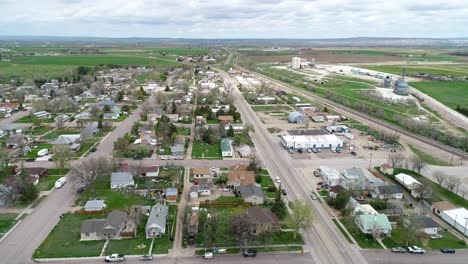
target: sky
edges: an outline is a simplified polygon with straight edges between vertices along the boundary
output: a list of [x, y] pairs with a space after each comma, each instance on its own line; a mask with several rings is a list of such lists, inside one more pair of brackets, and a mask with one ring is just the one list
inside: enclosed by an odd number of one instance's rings
[[0, 35], [55, 36], [135, 37], [172, 38], [312, 38], [383, 37], [428, 37], [433, 38], [468, 37], [468, 0], [287, 0], [129, 0], [0, 0]]

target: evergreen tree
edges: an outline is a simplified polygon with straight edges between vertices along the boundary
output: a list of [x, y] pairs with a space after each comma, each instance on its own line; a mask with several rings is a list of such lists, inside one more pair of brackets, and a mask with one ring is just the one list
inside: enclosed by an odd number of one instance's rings
[[281, 194], [281, 186], [280, 184], [280, 188], [277, 189], [277, 191], [274, 203], [271, 208], [271, 211], [276, 214], [279, 219], [284, 219], [287, 213], [287, 209]]

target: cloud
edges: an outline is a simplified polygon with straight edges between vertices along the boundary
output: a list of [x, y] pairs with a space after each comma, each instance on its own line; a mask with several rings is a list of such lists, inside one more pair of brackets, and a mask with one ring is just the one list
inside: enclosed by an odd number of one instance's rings
[[468, 36], [468, 1], [462, 0], [443, 1], [439, 0], [395, 0], [391, 1], [363, 0], [232, 0], [228, 1], [196, 0], [52, 0], [45, 1], [29, 0], [18, 1], [0, 0], [0, 8], [3, 12], [0, 18], [0, 35], [47, 35], [133, 37], [181, 37], [204, 38], [275, 38], [279, 37], [290, 38], [323, 38], [369, 36], [432, 37], [445, 37]]

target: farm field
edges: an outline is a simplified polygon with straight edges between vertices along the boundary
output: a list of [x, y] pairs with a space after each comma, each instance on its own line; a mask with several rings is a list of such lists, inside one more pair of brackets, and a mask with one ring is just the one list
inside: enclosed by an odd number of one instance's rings
[[421, 73], [434, 75], [439, 76], [452, 76], [461, 77], [468, 76], [468, 64], [439, 64], [437, 65], [361, 65], [360, 67], [372, 70], [378, 71], [395, 74], [401, 74], [401, 68], [404, 67], [406, 68], [406, 74], [409, 76], [414, 75], [418, 75]]
[[418, 82], [410, 83], [410, 85], [435, 99], [451, 108], [456, 108], [457, 105], [461, 107], [468, 107], [468, 96], [462, 96], [468, 94], [468, 82], [464, 82], [460, 81], [461, 82]]

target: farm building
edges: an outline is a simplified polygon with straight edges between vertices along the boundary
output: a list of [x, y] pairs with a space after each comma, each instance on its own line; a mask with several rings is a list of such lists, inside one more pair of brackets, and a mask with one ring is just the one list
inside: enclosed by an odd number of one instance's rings
[[398, 94], [399, 95], [408, 95], [409, 90], [409, 86], [407, 82], [402, 79], [398, 79], [400, 80], [396, 80], [394, 84], [394, 93]]
[[280, 141], [283, 146], [288, 149], [310, 149], [314, 148], [319, 149], [326, 149], [339, 148], [343, 147], [343, 141], [334, 135], [319, 135], [297, 136], [281, 135]]
[[292, 112], [288, 115], [288, 121], [291, 123], [300, 123], [300, 124], [305, 122], [305, 117], [303, 115], [296, 111]]

